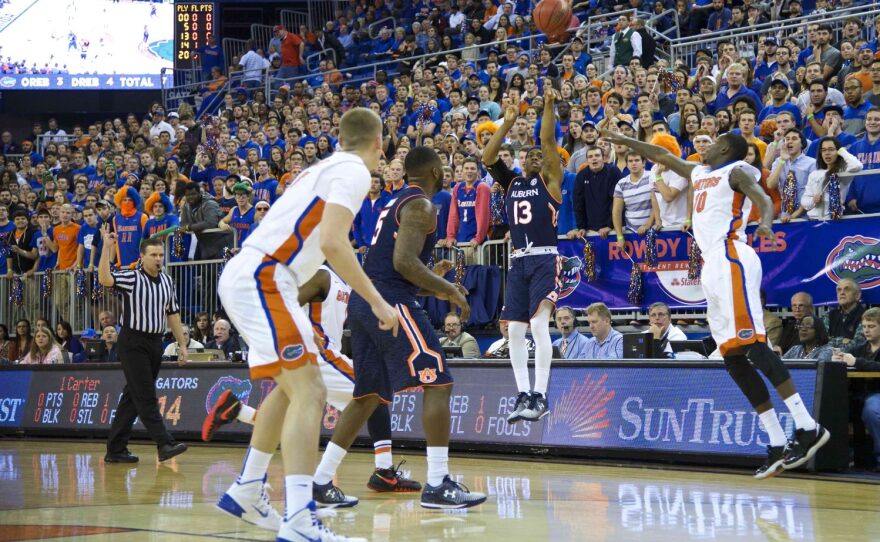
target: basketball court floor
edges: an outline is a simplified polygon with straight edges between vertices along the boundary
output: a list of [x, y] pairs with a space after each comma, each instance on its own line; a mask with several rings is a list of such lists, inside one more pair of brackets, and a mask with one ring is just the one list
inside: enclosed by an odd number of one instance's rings
[[[374, 494], [365, 487], [373, 466], [372, 453], [351, 453], [341, 465], [338, 483], [346, 492], [362, 499], [356, 508], [338, 511], [324, 522], [341, 534], [363, 536], [375, 542], [463, 540], [490, 541], [680, 541], [689, 540], [797, 541], [801, 540], [862, 542], [880, 539], [880, 480], [789, 475], [754, 482], [745, 470], [705, 471], [651, 467], [609, 467], [576, 462], [553, 462], [537, 457], [520, 456], [511, 461], [480, 456], [454, 456], [449, 462], [453, 475], [472, 489], [490, 494], [486, 504], [465, 512], [426, 511], [418, 505], [418, 494]], [[274, 540], [274, 534], [249, 526], [214, 510], [214, 502], [237, 476], [245, 447], [194, 446], [185, 454], [160, 466], [156, 463], [154, 446], [136, 443], [129, 448], [142, 459], [136, 466], [103, 464], [103, 443], [96, 441], [38, 441], [0, 440], [0, 542], [19, 540], [138, 541]], [[402, 470], [423, 481], [426, 466], [423, 453], [395, 451], [395, 460], [408, 459]], [[282, 473], [277, 455], [269, 472], [273, 501], [280, 511], [283, 507]]]

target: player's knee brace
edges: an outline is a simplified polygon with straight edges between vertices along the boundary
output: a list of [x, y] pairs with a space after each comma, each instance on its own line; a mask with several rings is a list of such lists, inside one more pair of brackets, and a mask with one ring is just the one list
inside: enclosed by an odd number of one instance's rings
[[768, 379], [775, 388], [781, 384], [790, 379], [790, 374], [780, 357], [774, 352], [769, 347], [765, 342], [756, 342], [749, 347], [747, 354], [749, 359]]
[[745, 356], [740, 355], [736, 356], [725, 356], [724, 361], [726, 369], [731, 377], [749, 401], [752, 406], [757, 407], [765, 403], [770, 400], [769, 392], [764, 382], [756, 370]]

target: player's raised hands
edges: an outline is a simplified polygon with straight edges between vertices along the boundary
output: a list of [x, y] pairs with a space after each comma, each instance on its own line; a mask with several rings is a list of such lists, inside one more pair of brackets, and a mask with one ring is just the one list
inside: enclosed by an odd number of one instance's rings
[[603, 129], [599, 133], [600, 137], [604, 139], [613, 144], [625, 145], [629, 142], [629, 138], [626, 137], [619, 133], [610, 131], [611, 130]]
[[511, 100], [511, 104], [510, 102], [505, 109], [504, 114], [504, 122], [509, 124], [513, 124], [518, 118], [520, 109], [520, 105], [519, 100]]

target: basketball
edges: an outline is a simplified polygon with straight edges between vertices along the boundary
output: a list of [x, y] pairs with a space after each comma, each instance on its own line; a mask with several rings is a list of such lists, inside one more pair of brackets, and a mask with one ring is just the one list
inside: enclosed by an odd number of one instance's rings
[[570, 21], [566, 29], [562, 31], [558, 34], [547, 34], [549, 44], [550, 43], [563, 43], [568, 41], [570, 37], [570, 31], [575, 30], [580, 26], [580, 22], [577, 16], [571, 15]]
[[572, 17], [571, 4], [566, 0], [541, 0], [533, 10], [532, 15], [538, 29], [549, 36], [562, 36], [568, 28]]

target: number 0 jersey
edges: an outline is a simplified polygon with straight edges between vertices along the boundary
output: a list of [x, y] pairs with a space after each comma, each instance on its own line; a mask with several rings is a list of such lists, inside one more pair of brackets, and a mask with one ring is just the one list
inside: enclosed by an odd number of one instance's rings
[[557, 247], [557, 216], [561, 202], [551, 195], [543, 179], [540, 175], [527, 179], [522, 176], [517, 176], [509, 170], [502, 160], [498, 160], [488, 168], [493, 178], [503, 186], [508, 183], [505, 205], [514, 250], [543, 247]]
[[724, 249], [726, 241], [733, 240], [746, 241], [745, 228], [751, 208], [751, 202], [743, 193], [735, 191], [730, 185], [730, 174], [735, 168], [740, 168], [755, 178], [756, 182], [760, 179], [760, 172], [752, 166], [743, 161], [737, 161], [714, 170], [706, 166], [699, 166], [692, 171], [691, 178], [694, 189], [693, 230], [695, 238], [702, 252], [708, 254], [716, 250]]

